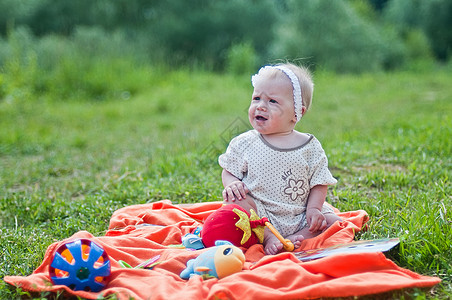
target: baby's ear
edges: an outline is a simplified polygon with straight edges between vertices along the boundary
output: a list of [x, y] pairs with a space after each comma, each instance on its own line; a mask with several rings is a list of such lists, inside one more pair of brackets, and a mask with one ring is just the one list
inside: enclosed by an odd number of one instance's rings
[[307, 110], [306, 106], [303, 105], [302, 108], [302, 115], [304, 115], [305, 114]]
[[305, 106], [302, 106], [301, 112], [301, 116], [300, 119], [303, 117], [307, 110]]

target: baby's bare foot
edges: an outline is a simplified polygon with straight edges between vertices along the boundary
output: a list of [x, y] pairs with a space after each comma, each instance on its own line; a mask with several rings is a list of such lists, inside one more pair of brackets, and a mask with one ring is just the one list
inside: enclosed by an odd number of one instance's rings
[[278, 253], [282, 250], [283, 246], [283, 244], [274, 236], [272, 237], [268, 237], [265, 242], [264, 246], [264, 250], [267, 255], [274, 255]]
[[301, 246], [301, 242], [304, 240], [304, 236], [303, 235], [299, 233], [295, 233], [295, 234], [288, 236], [287, 239], [289, 239], [294, 245], [295, 250]]

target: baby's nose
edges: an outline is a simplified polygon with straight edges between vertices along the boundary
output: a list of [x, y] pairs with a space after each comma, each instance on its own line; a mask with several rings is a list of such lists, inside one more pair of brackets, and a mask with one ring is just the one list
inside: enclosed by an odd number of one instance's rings
[[257, 107], [258, 111], [259, 110], [265, 111], [267, 109], [266, 107], [266, 103], [265, 105], [264, 101], [260, 101]]

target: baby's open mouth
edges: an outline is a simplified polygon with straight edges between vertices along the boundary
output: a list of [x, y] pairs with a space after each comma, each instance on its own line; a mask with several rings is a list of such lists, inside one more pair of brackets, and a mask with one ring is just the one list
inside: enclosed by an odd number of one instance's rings
[[255, 120], [261, 121], [265, 121], [268, 119], [262, 116], [259, 115], [255, 117], [257, 119]]

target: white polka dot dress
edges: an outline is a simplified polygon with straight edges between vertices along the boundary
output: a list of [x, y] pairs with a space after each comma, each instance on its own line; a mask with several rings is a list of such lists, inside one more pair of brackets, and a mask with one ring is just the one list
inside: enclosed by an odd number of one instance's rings
[[[254, 198], [259, 216], [266, 217], [284, 237], [293, 234], [307, 226], [306, 213], [307, 200], [311, 188], [317, 185], [332, 185], [337, 182], [328, 169], [328, 160], [320, 143], [312, 134], [306, 143], [293, 149], [281, 149], [270, 145], [256, 130], [250, 130], [231, 140], [226, 152], [219, 157], [219, 163], [221, 167], [243, 181], [250, 191], [250, 195]], [[322, 212], [332, 212], [331, 208], [324, 205]]]

